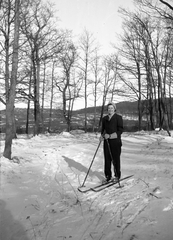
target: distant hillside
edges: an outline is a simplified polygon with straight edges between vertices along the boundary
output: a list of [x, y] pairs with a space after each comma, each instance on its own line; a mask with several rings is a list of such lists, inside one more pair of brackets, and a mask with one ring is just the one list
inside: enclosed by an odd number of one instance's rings
[[[132, 131], [137, 130], [137, 121], [132, 117], [136, 117], [137, 113], [137, 102], [119, 102], [121, 103], [117, 103], [117, 112], [121, 114], [123, 116], [125, 129], [127, 131]], [[52, 111], [51, 124], [51, 131], [54, 132], [60, 132], [64, 130], [66, 130], [66, 124], [65, 119], [64, 119], [62, 110], [58, 109], [53, 109]], [[20, 108], [16, 108], [15, 111], [16, 123], [17, 133], [24, 133], [26, 128], [27, 110], [25, 109]], [[85, 109], [79, 109], [81, 110], [77, 110], [73, 111], [72, 124], [71, 123], [72, 129], [83, 129], [84, 127], [84, 115]], [[94, 120], [94, 107], [87, 108], [88, 127], [88, 131], [92, 131]], [[43, 132], [47, 131], [49, 125], [50, 117], [49, 118], [50, 110], [48, 109], [44, 109], [43, 113], [44, 119], [43, 117], [44, 121], [43, 126], [41, 131]], [[32, 109], [30, 110], [29, 123], [29, 132], [33, 133], [34, 119], [34, 110]], [[5, 110], [1, 110], [3, 111], [0, 111], [1, 115], [0, 124], [0, 128], [1, 132], [5, 132]], [[100, 118], [101, 109], [101, 105], [96, 108], [96, 115], [97, 121], [96, 119], [97, 124], [97, 126]], [[104, 112], [106, 115], [107, 111], [106, 106]], [[129, 118], [127, 120], [127, 116], [128, 114]]]
[[[132, 114], [136, 115], [137, 113], [137, 101], [133, 102], [123, 101], [124, 102], [117, 103], [116, 106], [117, 108], [117, 112], [123, 115], [127, 114], [134, 115]], [[87, 113], [94, 113], [94, 107], [88, 107], [87, 109]], [[84, 113], [85, 111], [85, 109], [81, 109], [79, 110], [75, 110], [74, 113]], [[97, 112], [101, 112], [101, 108], [103, 107], [99, 106], [96, 109]], [[107, 108], [105, 105], [104, 112], [106, 113]]]

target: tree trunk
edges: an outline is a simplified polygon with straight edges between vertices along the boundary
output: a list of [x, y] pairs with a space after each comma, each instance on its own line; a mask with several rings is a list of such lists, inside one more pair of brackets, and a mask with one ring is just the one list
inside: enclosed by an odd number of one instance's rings
[[29, 119], [30, 105], [30, 100], [28, 99], [27, 109], [27, 113], [26, 126], [26, 131], [25, 131], [27, 135], [29, 132]]
[[33, 68], [34, 85], [34, 122], [35, 120], [34, 127], [34, 135], [38, 135], [40, 131], [39, 132], [40, 117], [40, 113], [39, 96], [39, 82], [40, 66], [38, 56], [38, 48], [35, 53], [34, 51], [32, 54]]
[[[29, 132], [29, 121], [30, 107], [30, 97], [28, 100], [27, 107], [27, 111], [26, 126], [26, 131], [25, 131], [27, 135]], [[31, 87], [32, 73], [32, 68], [31, 66], [30, 72], [29, 87], [29, 98], [31, 94]]]
[[94, 87], [95, 85], [94, 94], [94, 119], [93, 128], [93, 132], [95, 132], [96, 124], [96, 111], [97, 97], [97, 76], [94, 78], [96, 79], [95, 83]]
[[141, 102], [141, 75], [140, 66], [139, 62], [136, 62], [137, 67], [138, 83], [138, 89], [139, 93], [138, 100], [138, 128], [139, 132], [141, 130], [142, 120], [142, 109], [141, 105], [142, 107]]
[[46, 60], [44, 59], [43, 74], [43, 82], [42, 95], [42, 99], [41, 114], [41, 121], [42, 129], [44, 129], [44, 107], [45, 93], [45, 88], [46, 74]]
[[169, 91], [169, 118], [168, 118], [171, 130], [173, 127], [173, 120], [172, 122], [173, 118], [173, 114], [172, 109], [173, 109], [172, 102], [172, 98], [171, 85], [171, 81], [172, 75], [170, 70], [170, 74], [169, 72], [170, 76]]
[[85, 115], [84, 126], [84, 130], [86, 134], [87, 131], [87, 70], [88, 64], [86, 60], [86, 64], [85, 79]]
[[51, 95], [50, 104], [49, 119], [48, 132], [52, 131], [51, 130], [51, 126], [52, 116], [52, 111], [53, 101], [54, 87], [54, 83], [53, 85], [54, 81], [54, 73], [55, 65], [55, 61], [53, 61], [52, 71], [52, 75], [51, 79], [52, 77], [51, 82]]
[[14, 38], [13, 48], [12, 65], [12, 70], [10, 82], [9, 96], [8, 99], [6, 106], [6, 130], [5, 147], [4, 151], [3, 156], [9, 159], [11, 159], [11, 152], [12, 141], [14, 134], [14, 106], [16, 93], [16, 84], [18, 65], [18, 55], [19, 35], [19, 5], [20, 0], [16, 0], [15, 3], [15, 19]]

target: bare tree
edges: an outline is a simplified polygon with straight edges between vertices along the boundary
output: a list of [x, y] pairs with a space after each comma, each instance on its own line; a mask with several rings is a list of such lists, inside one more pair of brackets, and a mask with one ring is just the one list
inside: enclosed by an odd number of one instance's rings
[[[157, 78], [157, 91], [158, 113], [158, 120], [160, 129], [162, 129], [165, 121], [167, 131], [170, 136], [168, 124], [170, 113], [168, 113], [167, 101], [167, 97], [168, 81], [167, 81], [169, 69], [170, 69], [172, 60], [173, 53], [171, 45], [172, 45], [172, 39], [171, 28], [172, 30], [171, 23], [173, 26], [173, 20], [171, 16], [167, 10], [163, 9], [158, 5], [152, 5], [152, 1], [147, 7], [159, 15], [155, 16], [152, 22], [156, 22], [155, 27], [156, 30], [153, 30], [154, 35], [149, 30], [147, 26], [143, 21], [139, 21], [143, 27], [148, 37], [151, 48], [151, 53], [153, 60], [153, 69], [156, 74]], [[147, 0], [142, 3], [146, 6]], [[167, 20], [172, 20], [170, 21]]]
[[0, 35], [1, 39], [0, 46], [0, 54], [1, 58], [0, 60], [2, 65], [1, 76], [2, 79], [5, 79], [5, 83], [1, 85], [0, 100], [5, 106], [8, 99], [8, 94], [10, 86], [10, 75], [11, 69], [12, 63], [11, 65], [12, 59], [11, 60], [12, 54], [12, 47], [13, 49], [12, 41], [14, 38], [14, 14], [15, 16], [14, 9], [14, 3], [10, 1], [6, 1], [1, 5], [2, 9], [0, 13], [0, 19], [1, 23], [0, 28]]
[[[166, 29], [163, 19], [156, 14], [162, 12], [162, 17], [164, 16], [163, 12], [156, 5], [152, 5], [152, 2], [147, 0], [136, 1], [136, 3], [140, 5], [140, 13], [131, 13], [124, 10], [122, 11], [125, 17], [125, 29], [123, 37], [121, 39], [124, 43], [123, 47], [120, 50], [121, 57], [123, 56], [126, 64], [121, 65], [126, 72], [126, 70], [138, 80], [135, 85], [132, 85], [132, 81], [127, 81], [123, 76], [122, 79], [124, 82], [138, 97], [138, 103], [146, 103], [146, 116], [150, 115], [151, 128], [154, 129], [155, 125], [154, 119], [156, 114], [158, 115], [158, 123], [161, 130], [166, 114], [168, 119], [166, 99], [167, 93], [167, 83], [166, 79], [168, 74], [172, 57], [172, 51], [170, 47], [170, 37]], [[138, 110], [139, 116], [142, 116], [142, 104], [138, 105]], [[135, 69], [130, 62], [130, 61], [135, 63]], [[148, 9], [153, 10], [149, 12], [146, 10]], [[148, 101], [140, 101], [145, 99]]]
[[102, 77], [101, 81], [102, 87], [102, 101], [100, 117], [99, 122], [99, 127], [101, 126], [101, 122], [104, 112], [105, 105], [108, 98], [111, 100], [111, 96], [112, 90], [114, 83], [114, 74], [112, 66], [112, 61], [110, 60], [110, 56], [105, 56], [103, 60], [102, 66], [103, 64], [102, 71]]
[[91, 69], [93, 73], [94, 76], [92, 82], [93, 91], [94, 101], [94, 111], [93, 126], [93, 130], [94, 132], [97, 127], [96, 124], [97, 115], [96, 117], [96, 112], [97, 102], [98, 100], [101, 96], [99, 88], [101, 85], [101, 76], [102, 72], [101, 63], [101, 56], [99, 56], [99, 50], [97, 47], [94, 52], [94, 56]]
[[63, 113], [65, 120], [67, 124], [67, 130], [70, 131], [71, 127], [71, 121], [73, 106], [74, 101], [78, 96], [78, 92], [76, 96], [75, 89], [77, 87], [73, 81], [72, 80], [72, 72], [74, 68], [76, 60], [77, 60], [77, 52], [75, 47], [73, 43], [67, 39], [65, 43], [64, 41], [64, 48], [62, 53], [59, 58], [60, 63], [62, 68], [62, 78], [61, 82], [57, 82], [56, 85], [59, 89], [59, 90], [62, 94], [63, 106]]
[[120, 10], [124, 17], [125, 15], [123, 24], [124, 28], [123, 34], [120, 38], [122, 44], [120, 48], [117, 47], [118, 51], [121, 56], [121, 62], [119, 65], [121, 71], [125, 73], [125, 77], [123, 77], [122, 73], [120, 76], [122, 81], [126, 85], [129, 90], [129, 94], [131, 94], [137, 99], [138, 103], [138, 127], [139, 131], [141, 129], [142, 117], [142, 99], [146, 98], [146, 92], [145, 90], [142, 76], [145, 74], [144, 67], [142, 64], [143, 52], [143, 48], [141, 38], [139, 34], [140, 30], [140, 26], [139, 25], [135, 19], [135, 14], [134, 14], [123, 9]]
[[51, 59], [53, 60], [52, 63], [51, 78], [51, 82], [50, 97], [50, 106], [49, 115], [49, 119], [48, 132], [51, 132], [51, 127], [52, 115], [53, 105], [54, 89], [55, 73], [55, 68], [57, 60], [55, 59]]
[[42, 4], [40, 0], [34, 0], [33, 3], [26, 6], [23, 10], [22, 33], [26, 38], [28, 45], [30, 49], [30, 55], [32, 66], [33, 71], [34, 93], [34, 111], [35, 127], [34, 134], [39, 134], [40, 130], [40, 97], [41, 93], [40, 91], [41, 73], [40, 75], [41, 70], [41, 66], [46, 58], [50, 58], [54, 55], [61, 51], [61, 42], [63, 34], [59, 33], [57, 29], [54, 27], [54, 23], [52, 22], [53, 16], [53, 12], [52, 7], [46, 4]]
[[95, 40], [92, 33], [85, 29], [80, 39], [80, 44], [79, 48], [80, 52], [79, 54], [80, 58], [80, 67], [83, 73], [84, 79], [84, 92], [85, 110], [85, 114], [84, 129], [86, 133], [87, 131], [87, 113], [88, 101], [88, 97], [90, 93], [88, 93], [88, 89], [89, 83], [90, 85], [92, 81], [90, 80], [91, 66], [93, 59], [93, 55], [95, 48], [94, 43], [95, 45]]
[[13, 135], [13, 129], [14, 121], [13, 123], [14, 115], [14, 104], [15, 100], [16, 82], [17, 77], [18, 61], [18, 56], [19, 36], [19, 26], [20, 22], [19, 20], [20, 0], [15, 0], [15, 13], [14, 20], [15, 18], [14, 25], [14, 40], [13, 45], [12, 64], [12, 73], [11, 73], [9, 89], [8, 90], [6, 100], [7, 98], [6, 107], [6, 130], [5, 147], [4, 151], [3, 156], [9, 159], [11, 159], [11, 150]]

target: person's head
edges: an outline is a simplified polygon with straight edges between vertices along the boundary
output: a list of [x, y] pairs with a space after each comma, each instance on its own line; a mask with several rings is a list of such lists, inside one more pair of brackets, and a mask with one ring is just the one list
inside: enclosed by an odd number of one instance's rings
[[107, 108], [108, 114], [112, 115], [116, 110], [116, 104], [115, 104], [111, 102], [109, 104], [108, 102]]

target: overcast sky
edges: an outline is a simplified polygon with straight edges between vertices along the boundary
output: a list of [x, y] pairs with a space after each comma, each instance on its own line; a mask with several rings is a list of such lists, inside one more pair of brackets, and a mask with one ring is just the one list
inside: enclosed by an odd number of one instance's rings
[[63, 28], [67, 28], [68, 29], [73, 30], [74, 35], [78, 35], [82, 33], [85, 27], [89, 32], [93, 33], [98, 42], [102, 45], [103, 50], [102, 50], [105, 54], [111, 52], [110, 42], [116, 41], [116, 33], [119, 33], [121, 30], [121, 18], [118, 12], [118, 7], [132, 8], [133, 4], [133, 0], [50, 0], [50, 2], [54, 2], [56, 5], [57, 15], [60, 19], [59, 26]]

